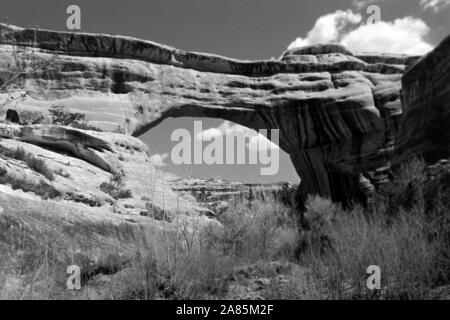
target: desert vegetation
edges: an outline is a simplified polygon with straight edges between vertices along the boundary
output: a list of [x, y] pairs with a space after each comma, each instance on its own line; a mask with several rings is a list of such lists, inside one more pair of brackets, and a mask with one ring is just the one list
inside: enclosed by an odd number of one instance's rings
[[69, 111], [64, 108], [60, 106], [51, 106], [49, 109], [50, 116], [52, 120], [52, 124], [57, 125], [67, 126], [71, 126], [78, 129], [96, 131], [101, 131], [100, 129], [94, 126], [88, 124], [86, 119], [86, 115], [82, 113], [74, 112]]
[[118, 172], [114, 172], [109, 182], [105, 182], [100, 185], [100, 190], [110, 195], [113, 199], [130, 198], [132, 195], [130, 190], [125, 188], [123, 178], [123, 173]]
[[22, 161], [27, 164], [28, 167], [34, 171], [41, 174], [49, 180], [54, 180], [54, 175], [52, 171], [48, 168], [44, 160], [40, 159], [36, 157], [32, 154], [26, 151], [22, 148], [16, 148], [13, 150], [0, 146], [0, 156], [7, 158], [11, 158], [17, 160]]
[[[24, 176], [12, 176], [8, 175], [6, 170], [0, 167], [0, 184], [9, 184], [14, 190], [19, 189], [28, 192], [32, 192], [46, 199], [59, 197], [61, 195], [59, 191], [54, 188], [51, 184], [45, 181], [41, 181], [37, 184], [30, 181]], [[0, 158], [7, 159], [13, 159], [18, 160], [26, 164], [28, 168], [44, 176], [48, 180], [52, 181], [55, 177], [53, 172], [49, 169], [44, 160], [40, 159], [20, 148], [10, 149], [0, 146]]]
[[[425, 164], [419, 160], [414, 160], [398, 169], [392, 182], [378, 192], [372, 204], [366, 207], [358, 205], [345, 209], [327, 199], [312, 195], [307, 201], [305, 213], [300, 214], [293, 208], [273, 199], [255, 200], [251, 203], [238, 200], [217, 218], [219, 223], [212, 223], [204, 227], [177, 217], [170, 223], [162, 221], [167, 228], [155, 229], [149, 221], [149, 228], [143, 231], [135, 245], [135, 254], [127, 257], [113, 253], [84, 278], [86, 288], [96, 288], [112, 299], [215, 299], [219, 298], [320, 299], [435, 299], [447, 294], [450, 282], [450, 176], [448, 172], [430, 179], [425, 170]], [[65, 282], [55, 276], [51, 285], [53, 298], [90, 298], [87, 289], [71, 294], [64, 289]], [[378, 265], [381, 269], [381, 289], [372, 291], [366, 288], [367, 270], [368, 265]], [[35, 265], [37, 272], [39, 264], [27, 262], [28, 266]]]

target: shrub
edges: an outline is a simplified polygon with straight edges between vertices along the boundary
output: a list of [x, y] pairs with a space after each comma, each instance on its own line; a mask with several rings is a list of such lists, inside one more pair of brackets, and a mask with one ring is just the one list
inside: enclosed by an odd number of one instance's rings
[[54, 176], [52, 171], [48, 168], [44, 161], [35, 157], [30, 154], [28, 154], [28, 155], [25, 159], [25, 161], [29, 167], [31, 169], [43, 175], [48, 179], [50, 180], [54, 180]]
[[22, 148], [17, 148], [13, 150], [8, 149], [0, 146], [0, 155], [5, 156], [3, 157], [11, 158], [25, 162], [30, 169], [41, 174], [50, 180], [54, 180], [54, 175], [52, 171], [48, 168], [44, 160], [40, 159], [36, 157], [32, 154], [27, 152]]
[[52, 199], [61, 196], [60, 192], [50, 185], [42, 181], [38, 184], [33, 184], [23, 179], [18, 178], [14, 178], [0, 172], [0, 184], [10, 184], [13, 189], [20, 189], [26, 192], [32, 192], [40, 196], [45, 199]]
[[94, 126], [88, 124], [86, 120], [86, 115], [81, 113], [71, 112], [66, 110], [62, 107], [58, 106], [52, 106], [48, 109], [51, 117], [53, 125], [70, 126], [79, 129], [84, 130], [88, 130], [101, 132], [101, 129]]
[[81, 113], [76, 113], [68, 111], [66, 111], [63, 107], [57, 106], [50, 106], [49, 111], [52, 121], [53, 124], [57, 125], [68, 126], [74, 122], [77, 121], [84, 121], [85, 119], [85, 115]]
[[127, 189], [124, 188], [123, 175], [123, 174], [116, 172], [114, 172], [112, 177], [110, 181], [109, 182], [105, 182], [100, 185], [100, 189], [104, 192], [108, 194], [113, 198], [115, 199], [128, 198], [132, 197], [132, 195], [131, 190]]
[[316, 250], [323, 253], [323, 252], [332, 247], [331, 229], [332, 229], [335, 218], [343, 213], [341, 207], [330, 200], [322, 198], [318, 196], [309, 196], [306, 202], [306, 210], [302, 217], [302, 228], [300, 232], [300, 237], [299, 250]]
[[272, 199], [254, 201], [250, 207], [247, 202], [237, 202], [220, 215], [219, 219], [224, 228], [217, 230], [204, 230], [205, 241], [211, 246], [215, 246], [217, 250], [221, 250], [223, 254], [244, 259], [248, 261], [255, 261], [259, 259], [283, 258], [288, 259], [292, 259], [297, 249], [297, 225], [294, 218], [294, 214], [291, 209]]

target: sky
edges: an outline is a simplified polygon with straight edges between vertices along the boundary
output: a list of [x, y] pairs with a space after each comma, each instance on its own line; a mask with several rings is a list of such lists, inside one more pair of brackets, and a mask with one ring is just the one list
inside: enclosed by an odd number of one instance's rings
[[[181, 49], [218, 54], [233, 58], [251, 60], [277, 58], [286, 49], [318, 43], [332, 42], [344, 44], [354, 52], [360, 51], [405, 53], [421, 55], [435, 47], [450, 31], [450, 0], [315, 0], [311, 1], [297, 0], [145, 0], [110, 1], [92, 0], [41, 0], [37, 1], [11, 0], [0, 0], [0, 19], [19, 26], [44, 28], [65, 31], [67, 17], [66, 10], [69, 5], [76, 4], [81, 8], [81, 31], [88, 32], [127, 35], [163, 43]], [[204, 130], [238, 127], [219, 119], [170, 118], [146, 133], [141, 137], [149, 146], [155, 164], [165, 171], [178, 175], [223, 178], [235, 181], [251, 182], [300, 181], [287, 155], [280, 150], [280, 170], [275, 176], [261, 176], [259, 165], [194, 165], [178, 166], [171, 163], [170, 154], [174, 144], [170, 139], [171, 133], [179, 127], [193, 131], [194, 121], [202, 120]], [[374, 11], [367, 12], [369, 5], [377, 5], [380, 13], [379, 20]]]

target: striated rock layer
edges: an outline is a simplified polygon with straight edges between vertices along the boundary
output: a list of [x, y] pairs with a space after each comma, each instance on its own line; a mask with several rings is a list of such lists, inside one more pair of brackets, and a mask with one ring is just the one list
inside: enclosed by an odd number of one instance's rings
[[407, 71], [402, 80], [402, 96], [404, 115], [400, 131], [398, 135], [397, 161], [420, 154], [429, 163], [434, 163], [441, 159], [446, 159], [450, 157], [450, 37], [447, 37], [431, 52], [422, 58]]
[[[11, 77], [16, 60], [31, 71], [22, 73], [10, 87], [12, 94], [22, 97], [14, 102], [22, 122], [32, 123], [49, 121], [49, 107], [56, 106], [85, 115], [90, 125], [108, 131], [124, 132], [137, 136], [169, 117], [189, 116], [222, 118], [255, 129], [280, 129], [280, 147], [288, 153], [301, 179], [300, 192], [303, 197], [310, 193], [315, 193], [345, 202], [361, 198], [376, 185], [386, 180], [402, 111], [400, 99], [401, 77], [406, 67], [415, 61], [416, 57], [392, 55], [356, 55], [339, 45], [319, 45], [285, 52], [279, 60], [255, 61], [241, 61], [208, 54], [188, 52], [150, 42], [127, 37], [47, 31], [0, 25], [0, 78], [4, 82]], [[49, 63], [47, 68], [31, 68]]]
[[292, 185], [287, 183], [248, 184], [237, 182], [231, 182], [226, 180], [209, 178], [209, 179], [193, 178], [183, 178], [173, 179], [169, 182], [172, 190], [182, 194], [194, 197], [196, 201], [206, 208], [210, 209], [213, 215], [219, 215], [232, 206], [237, 203], [244, 203], [251, 205], [253, 201], [259, 200], [264, 201], [277, 200], [289, 206], [294, 206], [295, 194], [296, 185]]

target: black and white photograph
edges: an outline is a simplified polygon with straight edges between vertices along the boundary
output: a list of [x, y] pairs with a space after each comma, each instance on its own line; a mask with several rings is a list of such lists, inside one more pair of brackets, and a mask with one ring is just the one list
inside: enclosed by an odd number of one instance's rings
[[300, 308], [303, 300], [450, 300], [450, 0], [38, 0], [0, 0], [0, 300], [145, 300], [149, 303], [169, 302], [163, 315], [200, 318], [239, 316], [268, 319], [286, 307]]

